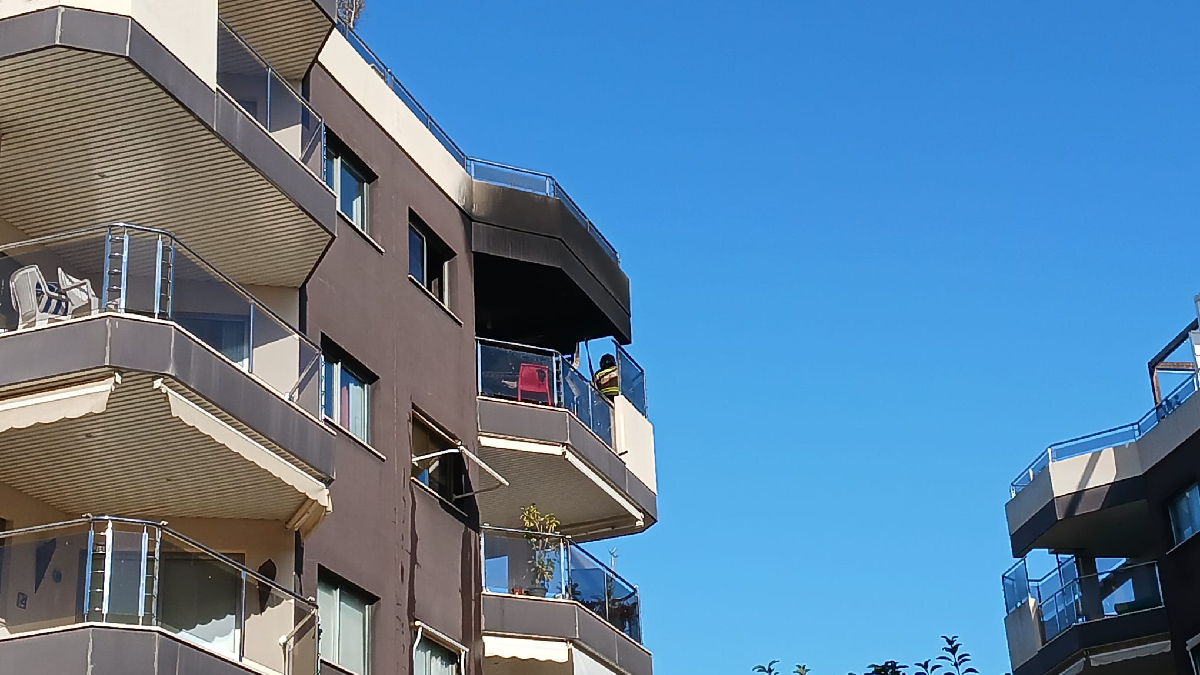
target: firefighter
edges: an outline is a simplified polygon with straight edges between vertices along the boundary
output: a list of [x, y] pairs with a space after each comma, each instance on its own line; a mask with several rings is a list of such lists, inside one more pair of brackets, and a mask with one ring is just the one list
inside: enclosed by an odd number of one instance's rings
[[611, 400], [620, 393], [618, 369], [613, 354], [606, 354], [601, 357], [600, 364], [600, 370], [596, 372], [593, 378], [593, 383], [600, 393]]

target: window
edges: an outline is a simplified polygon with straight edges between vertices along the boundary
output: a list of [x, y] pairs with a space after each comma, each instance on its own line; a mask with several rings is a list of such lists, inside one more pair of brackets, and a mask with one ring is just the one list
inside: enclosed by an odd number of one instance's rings
[[249, 368], [248, 356], [250, 340], [250, 322], [249, 315], [226, 315], [191, 312], [175, 312], [175, 321], [183, 328], [230, 360], [244, 368]]
[[437, 429], [421, 415], [414, 411], [412, 418], [412, 455], [414, 462], [413, 475], [417, 480], [448, 501], [453, 502], [468, 492], [466, 482], [466, 466], [457, 441]]
[[448, 304], [449, 300], [448, 285], [449, 267], [453, 254], [451, 249], [443, 242], [430, 232], [427, 228], [414, 217], [410, 219], [409, 238], [409, 274], [443, 304]]
[[373, 601], [362, 591], [331, 575], [322, 573], [318, 580], [318, 609], [321, 628], [319, 642], [319, 651], [322, 658], [359, 675], [369, 675], [370, 616]]
[[1169, 512], [1171, 523], [1176, 545], [1180, 544], [1190, 538], [1200, 530], [1200, 488], [1193, 484], [1189, 489], [1170, 503]]
[[327, 145], [325, 164], [325, 178], [328, 185], [335, 193], [339, 211], [361, 231], [368, 232], [368, 188], [373, 179], [371, 172], [340, 143], [331, 138]]
[[422, 634], [415, 650], [413, 675], [457, 675], [460, 661], [460, 653], [446, 647]]
[[334, 346], [323, 344], [323, 350], [326, 355], [323, 394], [323, 412], [326, 417], [365, 443], [369, 443], [370, 419], [370, 388], [376, 378]]

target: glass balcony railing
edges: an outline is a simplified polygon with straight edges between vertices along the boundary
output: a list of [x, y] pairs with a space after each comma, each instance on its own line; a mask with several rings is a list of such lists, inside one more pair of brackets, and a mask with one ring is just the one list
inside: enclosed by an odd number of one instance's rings
[[239, 664], [284, 675], [316, 675], [318, 660], [317, 606], [231, 558], [156, 523], [112, 518], [91, 518], [0, 533], [6, 584], [0, 591], [0, 622], [8, 636], [84, 623], [145, 626], [158, 628]]
[[608, 256], [619, 263], [619, 255], [615, 248], [584, 213], [554, 178], [550, 175], [470, 157], [459, 147], [407, 89], [387, 66], [351, 28], [339, 21], [338, 29], [356, 51], [385, 82], [394, 93], [454, 158], [475, 180], [543, 195], [560, 200], [601, 246]]
[[522, 531], [484, 527], [483, 532], [484, 568], [484, 589], [492, 593], [576, 601], [637, 643], [642, 641], [639, 590], [614, 571], [566, 537]]
[[1138, 421], [1054, 444], [1038, 456], [1010, 485], [1010, 494], [1013, 498], [1026, 487], [1053, 462], [1132, 442], [1144, 435], [1173, 412], [1197, 391], [1199, 374], [1192, 373], [1164, 398], [1161, 403], [1141, 417]]
[[[612, 448], [612, 402], [600, 393], [592, 380], [572, 365], [571, 359], [553, 350], [479, 338], [477, 342], [478, 388], [479, 395], [567, 409]], [[645, 373], [614, 341], [617, 356], [620, 391], [644, 416], [646, 409]]]
[[1040, 580], [1029, 581], [1026, 563], [1021, 561], [1003, 576], [1006, 608], [1009, 613], [1031, 598], [1036, 602], [1043, 640], [1048, 642], [1076, 624], [1104, 619], [1163, 606], [1156, 563], [1131, 564], [1123, 561], [1106, 571], [1092, 575], [1078, 575], [1078, 566], [1074, 558], [1067, 557], [1062, 559], [1056, 569]]
[[125, 313], [173, 322], [237, 366], [256, 376], [280, 395], [318, 414], [322, 354], [319, 348], [278, 315], [167, 232], [125, 224], [115, 224], [0, 246], [0, 332], [30, 329], [105, 312]]
[[322, 119], [301, 95], [245, 41], [223, 21], [219, 19], [217, 50], [217, 83], [219, 88], [314, 174], [324, 182], [325, 159], [325, 127]]

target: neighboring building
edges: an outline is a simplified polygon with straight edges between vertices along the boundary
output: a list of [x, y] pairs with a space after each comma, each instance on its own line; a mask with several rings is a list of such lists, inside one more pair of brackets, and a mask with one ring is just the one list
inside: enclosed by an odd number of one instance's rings
[[[349, 674], [356, 675], [652, 674], [651, 656], [642, 644], [639, 590], [578, 544], [646, 530], [657, 520], [653, 429], [647, 417], [644, 373], [620, 346], [632, 341], [629, 284], [614, 249], [551, 176], [468, 158], [351, 30], [335, 25], [335, 0], [0, 0], [0, 530], [0, 673], [47, 675]], [[592, 383], [603, 353], [615, 356], [620, 394], [609, 400]], [[531, 505], [559, 520], [558, 534], [525, 532], [522, 510]]]
[[[1013, 555], [1021, 559], [1002, 578], [1007, 613], [1005, 624], [1014, 675], [1194, 675], [1200, 672], [1200, 539], [1200, 528], [1200, 398], [1196, 393], [1200, 338], [1195, 320], [1163, 348], [1148, 364], [1154, 408], [1134, 422], [1050, 446], [1012, 484], [1006, 511]], [[1030, 579], [1035, 558], [1048, 561], [1040, 578]]]

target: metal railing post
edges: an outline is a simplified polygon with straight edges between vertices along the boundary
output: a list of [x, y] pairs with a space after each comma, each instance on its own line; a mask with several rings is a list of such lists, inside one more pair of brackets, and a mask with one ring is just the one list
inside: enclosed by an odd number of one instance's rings
[[559, 538], [561, 566], [560, 569], [560, 598], [565, 599], [571, 599], [569, 592], [569, 577], [570, 573], [569, 562], [569, 542], [565, 537]]

